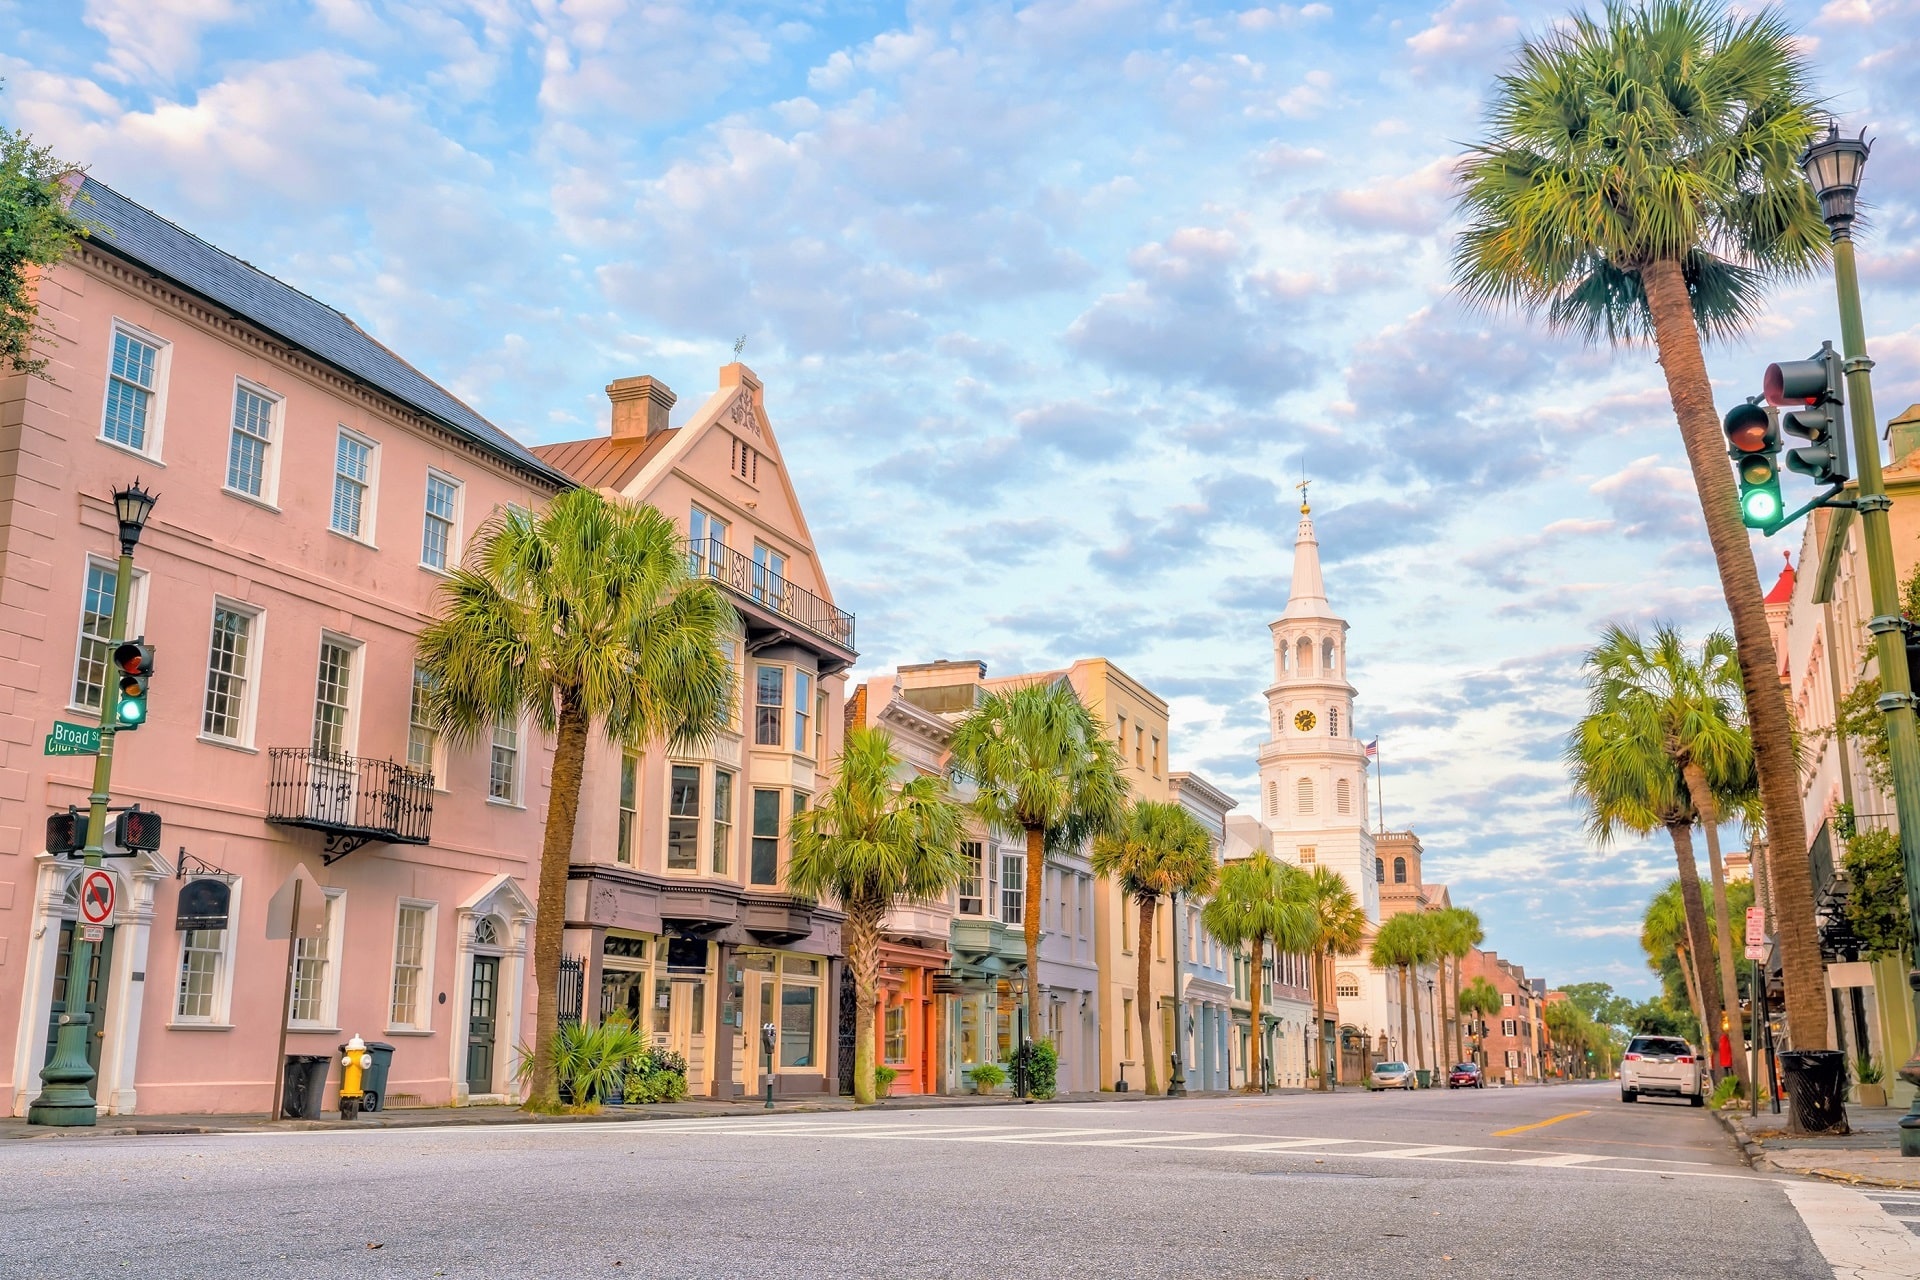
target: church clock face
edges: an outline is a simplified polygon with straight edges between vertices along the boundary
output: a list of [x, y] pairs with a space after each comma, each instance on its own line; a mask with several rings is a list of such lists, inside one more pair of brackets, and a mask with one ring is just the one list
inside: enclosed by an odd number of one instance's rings
[[1294, 725], [1300, 732], [1310, 732], [1316, 724], [1316, 716], [1311, 710], [1303, 709], [1294, 716]]

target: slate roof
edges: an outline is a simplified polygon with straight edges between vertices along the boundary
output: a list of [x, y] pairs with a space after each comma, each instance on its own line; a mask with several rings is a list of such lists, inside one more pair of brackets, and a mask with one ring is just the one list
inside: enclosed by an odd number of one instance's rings
[[561, 487], [571, 487], [569, 479], [371, 337], [349, 317], [202, 240], [89, 176], [72, 208], [77, 219], [89, 228], [91, 245], [132, 262], [237, 315], [253, 325], [387, 395], [505, 461]]

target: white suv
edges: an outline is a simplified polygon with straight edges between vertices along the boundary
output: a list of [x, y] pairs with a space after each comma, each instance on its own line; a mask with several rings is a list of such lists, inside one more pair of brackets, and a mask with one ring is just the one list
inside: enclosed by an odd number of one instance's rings
[[1642, 1094], [1686, 1097], [1694, 1107], [1704, 1106], [1705, 1063], [1685, 1040], [1668, 1036], [1642, 1035], [1632, 1039], [1624, 1056], [1621, 1069], [1621, 1098], [1624, 1103], [1635, 1103]]

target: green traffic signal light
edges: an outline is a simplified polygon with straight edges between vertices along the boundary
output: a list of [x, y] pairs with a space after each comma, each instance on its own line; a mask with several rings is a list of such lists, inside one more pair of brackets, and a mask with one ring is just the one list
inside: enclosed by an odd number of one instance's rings
[[153, 648], [142, 641], [128, 641], [117, 647], [114, 654], [114, 664], [117, 671], [114, 720], [121, 730], [136, 730], [147, 719], [147, 700], [149, 680], [153, 670]]
[[1747, 527], [1770, 531], [1782, 514], [1784, 507], [1776, 458], [1780, 445], [1778, 428], [1767, 411], [1752, 403], [1745, 403], [1730, 409], [1723, 422], [1723, 430], [1727, 438], [1729, 456], [1734, 460], [1742, 522]]

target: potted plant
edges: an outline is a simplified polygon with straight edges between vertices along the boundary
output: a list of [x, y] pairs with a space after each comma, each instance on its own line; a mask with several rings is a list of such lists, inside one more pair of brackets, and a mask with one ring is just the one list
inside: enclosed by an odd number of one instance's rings
[[1858, 1058], [1855, 1067], [1859, 1105], [1869, 1107], [1886, 1107], [1887, 1095], [1881, 1071], [1865, 1053]]
[[898, 1069], [878, 1064], [875, 1068], [875, 1082], [877, 1096], [884, 1097], [889, 1095], [892, 1084], [899, 1074]]
[[975, 1092], [981, 1095], [991, 1095], [1008, 1078], [1004, 1068], [994, 1063], [983, 1063], [971, 1069], [968, 1075], [973, 1084]]

